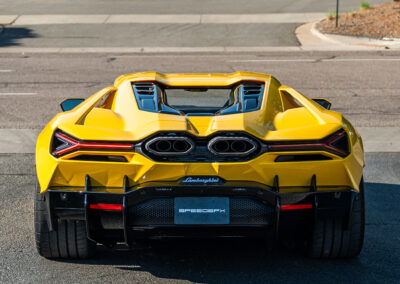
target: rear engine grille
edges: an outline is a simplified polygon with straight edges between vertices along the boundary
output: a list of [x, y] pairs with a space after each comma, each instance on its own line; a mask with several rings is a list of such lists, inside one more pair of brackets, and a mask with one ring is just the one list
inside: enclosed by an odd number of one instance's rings
[[[158, 198], [145, 201], [129, 208], [129, 225], [134, 226], [146, 226], [169, 225], [174, 225], [174, 198]], [[271, 224], [274, 210], [273, 207], [251, 198], [243, 197], [230, 197], [230, 225], [267, 225]]]
[[151, 96], [153, 95], [155, 91], [155, 87], [153, 83], [149, 82], [145, 82], [139, 83], [139, 82], [134, 85], [136, 89], [138, 94], [141, 95], [147, 95]]

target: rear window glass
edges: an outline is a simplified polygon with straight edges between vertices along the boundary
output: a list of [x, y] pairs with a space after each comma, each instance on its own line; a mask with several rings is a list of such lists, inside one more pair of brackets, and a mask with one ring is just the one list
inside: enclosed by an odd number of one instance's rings
[[184, 89], [175, 89], [169, 88], [164, 90], [164, 94], [168, 104], [176, 109], [189, 107], [196, 108], [200, 108], [207, 107], [211, 108], [215, 107], [220, 108], [228, 104], [230, 95], [232, 91], [231, 89], [214, 89], [207, 88], [198, 89], [200, 88]]
[[237, 85], [226, 87], [179, 87], [161, 86], [153, 82], [134, 82], [132, 86], [138, 105], [141, 110], [180, 115], [195, 115], [199, 116], [220, 115], [253, 111], [260, 109], [265, 84], [252, 82], [243, 82]]

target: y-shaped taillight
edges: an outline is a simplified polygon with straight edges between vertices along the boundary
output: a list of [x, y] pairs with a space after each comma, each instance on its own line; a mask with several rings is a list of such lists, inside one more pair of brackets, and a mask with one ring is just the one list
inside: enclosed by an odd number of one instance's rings
[[52, 155], [58, 157], [71, 152], [83, 149], [88, 150], [94, 150], [92, 149], [101, 150], [128, 150], [133, 149], [133, 144], [127, 143], [100, 142], [95, 142], [81, 141], [75, 138], [73, 138], [61, 132], [56, 132], [54, 136], [53, 149]]
[[292, 141], [288, 142], [284, 141], [280, 142], [274, 142], [269, 145], [269, 151], [279, 152], [282, 151], [324, 151], [332, 153], [339, 156], [344, 157], [349, 154], [349, 145], [347, 133], [342, 129], [331, 135], [321, 140], [315, 141]]

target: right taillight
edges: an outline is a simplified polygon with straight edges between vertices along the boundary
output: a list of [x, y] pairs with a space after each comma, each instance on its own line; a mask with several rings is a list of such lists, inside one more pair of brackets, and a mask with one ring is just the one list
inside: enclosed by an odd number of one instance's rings
[[274, 142], [268, 145], [270, 151], [276, 152], [289, 151], [325, 151], [342, 157], [346, 157], [349, 153], [349, 144], [348, 137], [346, 131], [342, 129], [327, 137], [321, 140], [315, 141], [290, 141]]

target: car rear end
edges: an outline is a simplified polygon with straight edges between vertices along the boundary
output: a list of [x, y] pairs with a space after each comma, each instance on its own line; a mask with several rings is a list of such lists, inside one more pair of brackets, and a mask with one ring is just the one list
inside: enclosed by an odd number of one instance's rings
[[[85, 223], [88, 240], [109, 245], [120, 243], [130, 246], [136, 239], [168, 237], [259, 237], [268, 239], [269, 244], [287, 235], [295, 234], [296, 238], [308, 238], [317, 219], [330, 218], [340, 219], [342, 228], [351, 225], [350, 216], [354, 201], [359, 194], [363, 163], [361, 140], [350, 124], [337, 119], [339, 116], [328, 117], [329, 113], [297, 93], [292, 93], [294, 101], [300, 105], [289, 107], [290, 101], [283, 101], [278, 82], [268, 77], [249, 79], [240, 77], [233, 83], [210, 86], [210, 81], [183, 86], [158, 79], [148, 80], [142, 78], [121, 82], [129, 86], [131, 93], [125, 94], [126, 100], [114, 98], [109, 107], [112, 112], [122, 114], [125, 107], [131, 103], [138, 115], [134, 130], [128, 131], [127, 122], [123, 132], [116, 128], [112, 137], [87, 134], [99, 128], [97, 114], [108, 115], [106, 110], [96, 110], [97, 101], [75, 118], [74, 125], [54, 123], [45, 129], [39, 138], [37, 157], [41, 164], [38, 175], [42, 193], [47, 201], [49, 231], [56, 230], [60, 220], [79, 220]], [[180, 92], [201, 94], [215, 89], [229, 94], [227, 101], [217, 107], [206, 105], [194, 107], [190, 103], [184, 104]], [[161, 95], [178, 89], [177, 103]], [[292, 128], [302, 116], [309, 124]], [[278, 113], [287, 113], [287, 116], [276, 117]], [[76, 121], [82, 124], [77, 129]], [[92, 139], [100, 136], [107, 139]], [[115, 92], [113, 96], [124, 96]], [[44, 178], [45, 172], [52, 173]], [[139, 136], [131, 135], [140, 132]]]

